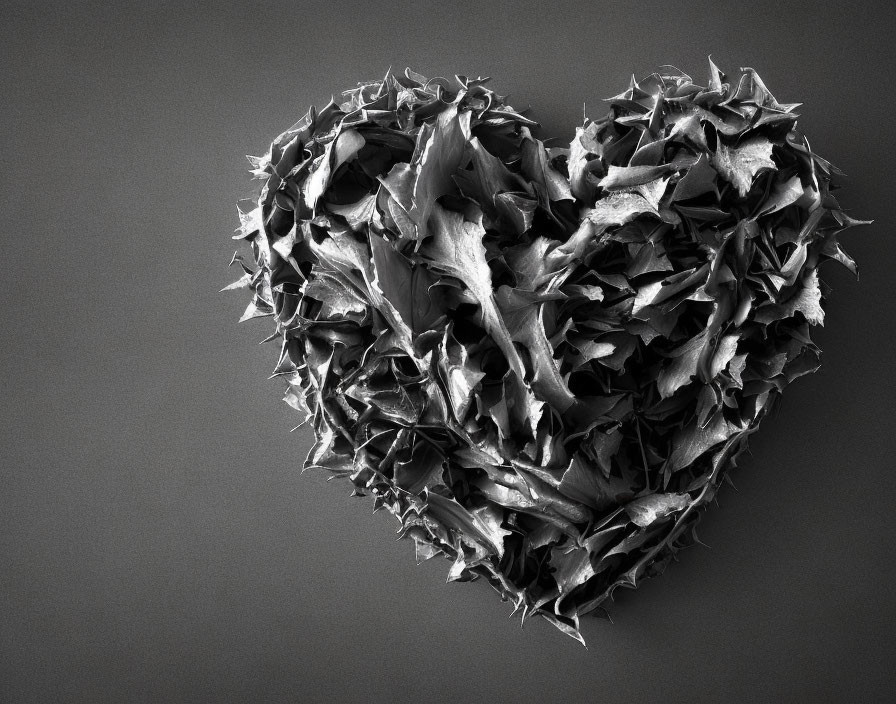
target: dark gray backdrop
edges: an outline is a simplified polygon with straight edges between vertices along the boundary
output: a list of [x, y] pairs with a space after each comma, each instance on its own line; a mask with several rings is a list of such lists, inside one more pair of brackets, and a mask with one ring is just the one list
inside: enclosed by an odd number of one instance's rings
[[[896, 405], [893, 400], [894, 248], [892, 35], [896, 17], [888, 4], [788, 2], [442, 2], [376, 3], [75, 3], [3, 2], [0, 6], [2, 113], [2, 381], [0, 551], [0, 699], [6, 702], [455, 702], [883, 701], [893, 684]], [[415, 567], [412, 544], [394, 541], [394, 520], [336, 483], [297, 470], [310, 442], [269, 376], [278, 350], [255, 344], [268, 333], [269, 321], [237, 324], [246, 296], [215, 293], [236, 276], [227, 270], [238, 199], [251, 191], [245, 153], [261, 154], [276, 134], [331, 94], [407, 65], [426, 75], [491, 75], [492, 87], [544, 123], [544, 133], [569, 139], [583, 112], [599, 117], [603, 98], [668, 62], [704, 80], [709, 53], [724, 70], [753, 65], [780, 101], [803, 101], [801, 124], [815, 149], [851, 174], [842, 203], [875, 222], [842, 238], [863, 269], [860, 284], [831, 264], [821, 273], [834, 290], [818, 340], [825, 351], [823, 371], [794, 384], [734, 476], [739, 492], [725, 488], [700, 533], [712, 549], [692, 548], [665, 575], [617, 598], [614, 624], [586, 619], [588, 651], [539, 620], [522, 629], [486, 584], [443, 584], [449, 564], [441, 558]]]

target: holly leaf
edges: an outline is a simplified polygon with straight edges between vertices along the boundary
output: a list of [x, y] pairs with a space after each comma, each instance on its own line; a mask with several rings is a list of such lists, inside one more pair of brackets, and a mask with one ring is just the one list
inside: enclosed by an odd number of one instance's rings
[[660, 371], [657, 377], [656, 385], [661, 397], [666, 398], [674, 394], [678, 389], [687, 384], [697, 373], [697, 366], [707, 341], [707, 332], [703, 331], [677, 348], [673, 353], [672, 361], [666, 364]]
[[729, 147], [720, 142], [716, 151], [711, 158], [711, 164], [723, 178], [731, 183], [742, 197], [746, 196], [752, 185], [754, 177], [763, 169], [777, 170], [775, 162], [771, 159], [773, 143], [764, 137], [755, 137], [745, 140], [735, 147]]
[[429, 218], [436, 204], [436, 199], [443, 195], [454, 192], [456, 187], [451, 175], [459, 168], [465, 152], [465, 144], [470, 138], [470, 112], [459, 114], [455, 103], [441, 112], [433, 125], [432, 130], [419, 152], [419, 159], [411, 163], [414, 174], [411, 217], [416, 222], [418, 229], [418, 239], [423, 239], [429, 232]]
[[696, 419], [675, 434], [672, 440], [672, 452], [669, 458], [669, 470], [674, 472], [690, 465], [699, 457], [713, 447], [723, 442], [742, 429], [727, 421], [722, 413], [717, 413], [702, 429]]
[[824, 312], [821, 306], [821, 292], [817, 272], [814, 268], [803, 280], [802, 285], [796, 288], [791, 296], [780, 303], [762, 306], [757, 308], [754, 317], [757, 322], [766, 324], [793, 316], [798, 312], [802, 313], [810, 324], [823, 325], [824, 317]]
[[538, 396], [549, 403], [560, 412], [565, 411], [576, 400], [561, 376], [557, 362], [554, 358], [554, 351], [547, 338], [544, 327], [542, 315], [545, 303], [543, 297], [528, 295], [524, 292], [505, 285], [500, 287], [496, 295], [497, 303], [512, 340], [521, 343], [529, 352], [534, 371], [531, 386]]
[[485, 231], [481, 224], [466, 219], [463, 214], [447, 209], [440, 204], [432, 203], [432, 238], [421, 250], [421, 255], [426, 258], [432, 268], [455, 277], [463, 283], [480, 305], [483, 325], [520, 379], [525, 377], [524, 366], [515, 348], [510, 334], [495, 301], [491, 279], [491, 271], [486, 260], [486, 251], [482, 241]]
[[691, 503], [689, 494], [673, 493], [651, 494], [639, 497], [626, 504], [625, 510], [633, 523], [642, 529], [674, 513], [685, 509]]
[[510, 534], [509, 530], [504, 529], [490, 517], [485, 517], [480, 513], [472, 512], [453, 499], [447, 498], [429, 489], [424, 489], [424, 496], [428, 504], [428, 510], [431, 515], [444, 525], [456, 531], [461, 539], [474, 541], [491, 553], [501, 558], [504, 553], [504, 538]]
[[364, 137], [356, 130], [349, 129], [340, 132], [334, 140], [329, 143], [320, 160], [319, 164], [312, 170], [303, 190], [304, 198], [307, 207], [313, 211], [316, 210], [318, 201], [330, 184], [331, 177], [342, 164], [354, 158], [365, 143]]

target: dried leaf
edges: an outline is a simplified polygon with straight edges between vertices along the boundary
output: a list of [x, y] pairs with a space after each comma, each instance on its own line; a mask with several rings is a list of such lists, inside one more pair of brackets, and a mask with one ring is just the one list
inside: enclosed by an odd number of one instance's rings
[[624, 508], [633, 523], [641, 528], [645, 528], [675, 512], [685, 509], [690, 503], [691, 499], [688, 493], [669, 493], [667, 494], [652, 494], [640, 497], [630, 502]]
[[744, 141], [736, 147], [728, 147], [724, 144], [720, 143], [712, 158], [712, 165], [724, 179], [733, 184], [741, 196], [746, 196], [752, 185], [754, 177], [761, 169], [773, 169], [777, 168], [771, 157], [773, 145], [767, 138], [756, 137]]

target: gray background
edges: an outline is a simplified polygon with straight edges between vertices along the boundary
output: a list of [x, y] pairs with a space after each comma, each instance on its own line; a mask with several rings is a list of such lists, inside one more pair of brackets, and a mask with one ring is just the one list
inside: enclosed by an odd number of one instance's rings
[[[896, 15], [885, 3], [702, 2], [450, 3], [396, 1], [377, 3], [134, 3], [1, 3], [2, 108], [2, 378], [0, 554], [0, 698], [5, 702], [418, 702], [613, 702], [884, 701], [894, 685], [895, 404], [893, 398], [894, 248], [892, 35]], [[712, 549], [692, 548], [662, 577], [617, 597], [613, 623], [586, 619], [587, 651], [540, 620], [522, 629], [486, 584], [444, 584], [449, 562], [439, 559], [415, 567], [412, 543], [394, 541], [394, 519], [320, 475], [298, 473], [310, 439], [283, 402], [281, 383], [267, 380], [278, 350], [257, 344], [269, 331], [269, 320], [236, 324], [247, 297], [216, 292], [237, 274], [227, 270], [238, 199], [251, 191], [244, 153], [262, 154], [276, 134], [331, 94], [407, 65], [426, 75], [482, 74], [518, 108], [530, 104], [548, 134], [568, 140], [583, 111], [598, 118], [604, 99], [660, 64], [672, 63], [703, 82], [709, 53], [723, 69], [754, 66], [780, 101], [803, 101], [801, 124], [815, 149], [851, 174], [841, 200], [854, 213], [877, 221], [842, 238], [863, 269], [860, 284], [831, 264], [821, 274], [834, 290], [818, 340], [825, 352], [823, 371], [794, 384], [734, 476], [739, 492], [725, 488], [700, 533]]]

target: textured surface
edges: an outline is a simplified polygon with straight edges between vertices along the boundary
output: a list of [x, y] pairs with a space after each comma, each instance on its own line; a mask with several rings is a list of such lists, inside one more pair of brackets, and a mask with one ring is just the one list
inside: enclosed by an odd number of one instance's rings
[[235, 256], [243, 275], [229, 287], [252, 294], [242, 320], [272, 316], [282, 352], [274, 373], [288, 382], [285, 401], [304, 414], [316, 438], [304, 466], [347, 478], [401, 520], [400, 534], [416, 541], [418, 561], [442, 553], [453, 561], [448, 581], [485, 578], [526, 617], [539, 614], [579, 640], [579, 617], [598, 608], [617, 589], [658, 573], [681, 546], [695, 539], [695, 520], [786, 385], [820, 365], [808, 328], [824, 321], [818, 264], [835, 259], [857, 275], [856, 263], [839, 247], [838, 233], [860, 222], [843, 213], [831, 192], [838, 169], [812, 152], [797, 126], [797, 103], [779, 104], [752, 68], [730, 78], [710, 61], [707, 86], [676, 69], [663, 69], [609, 100], [607, 116], [577, 128], [569, 148], [548, 148], [529, 131], [537, 124], [517, 112], [480, 78], [429, 79], [410, 70], [342, 92], [344, 100], [310, 112], [275, 139], [265, 157], [250, 157], [261, 194], [246, 205], [237, 236], [250, 242], [254, 262]]
[[[11, 2], [0, 9], [5, 167], [0, 175], [4, 231], [0, 430], [0, 700], [15, 702], [417, 702], [421, 701], [620, 702], [890, 701], [896, 657], [896, 606], [892, 597], [896, 488], [892, 348], [896, 203], [891, 194], [894, 95], [891, 84], [893, 4], [808, 5], [801, 2], [639, 2], [637, 13], [596, 3], [456, 2], [331, 3], [292, 10], [261, 3]], [[395, 541], [396, 520], [384, 510], [372, 515], [370, 498], [350, 498], [348, 484], [299, 469], [313, 437], [281, 399], [282, 381], [258, 382], [276, 360], [276, 346], [256, 344], [271, 328], [268, 318], [236, 325], [246, 299], [217, 291], [231, 281], [233, 203], [248, 192], [245, 153], [264, 154], [273, 136], [334, 91], [409, 65], [427, 75], [485, 72], [501, 92], [568, 145], [583, 114], [602, 115], [601, 100], [666, 61], [688, 70], [702, 83], [709, 52], [720, 67], [755, 66], [779, 100], [803, 100], [800, 123], [815, 148], [849, 174], [842, 204], [876, 223], [844, 233], [844, 245], [862, 266], [859, 284], [845, 268], [826, 263], [821, 276], [832, 287], [824, 326], [811, 329], [824, 361], [816, 375], [796, 381], [750, 441], [750, 449], [701, 521], [699, 537], [711, 547], [687, 548], [662, 577], [615, 593], [612, 622], [582, 618], [588, 651], [539, 618], [522, 628], [485, 582], [446, 585], [442, 558], [415, 565], [411, 541]]]

